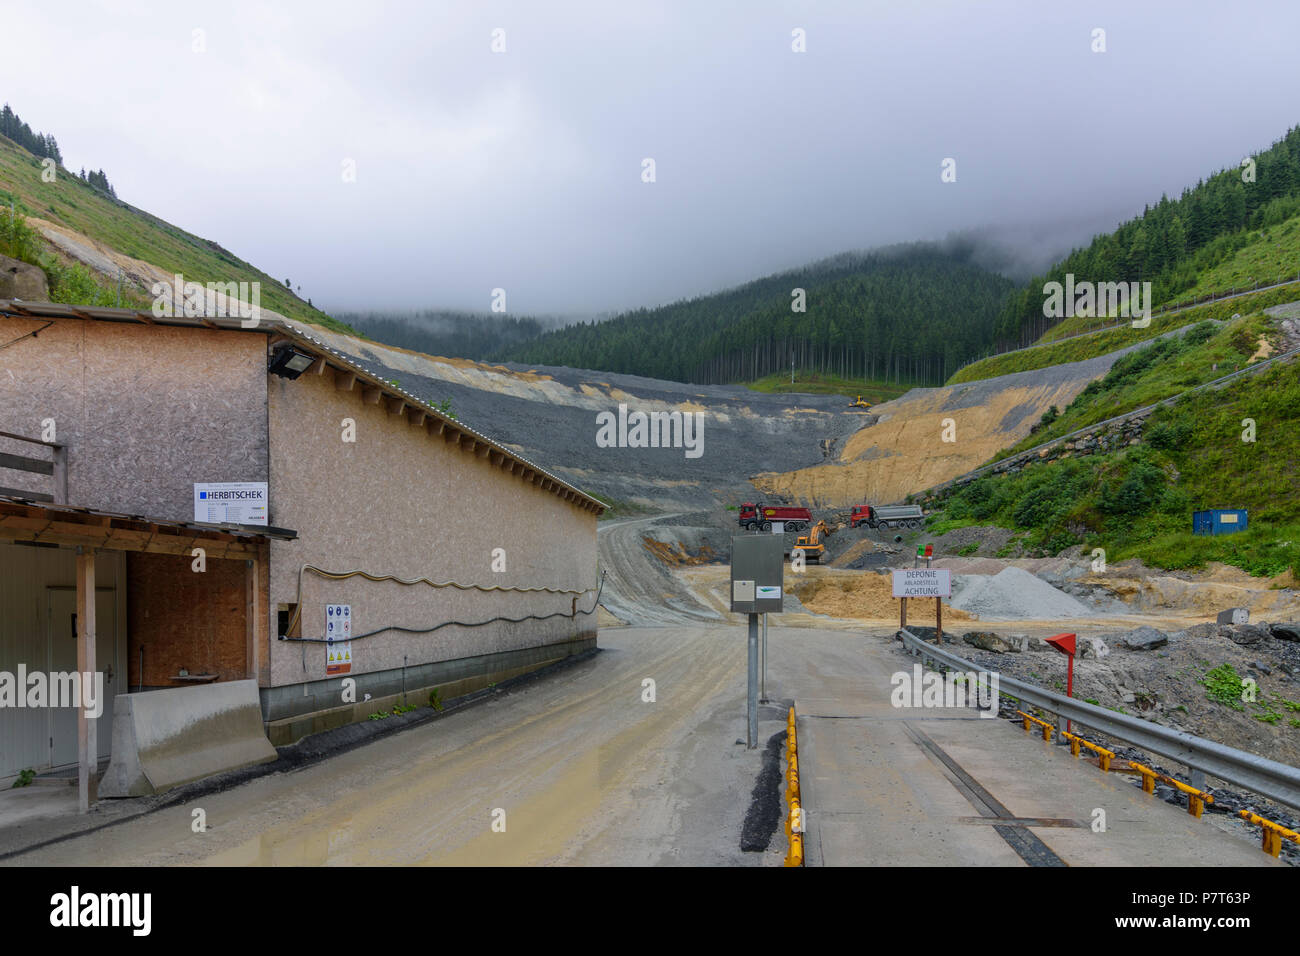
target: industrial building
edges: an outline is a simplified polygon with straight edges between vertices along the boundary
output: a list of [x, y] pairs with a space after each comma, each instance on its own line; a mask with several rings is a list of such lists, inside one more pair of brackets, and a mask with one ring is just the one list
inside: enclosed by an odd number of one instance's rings
[[[98, 720], [72, 708], [0, 707], [0, 778], [79, 765], [84, 802], [95, 798], [96, 759], [113, 757], [114, 795], [159, 790], [256, 757], [229, 747], [233, 713], [256, 702], [263, 750], [391, 708], [400, 697], [425, 705], [434, 687], [444, 700], [596, 647], [597, 522], [604, 504], [316, 340], [310, 331], [281, 319], [243, 320], [0, 300], [0, 672], [102, 672], [105, 701]], [[111, 752], [124, 739], [137, 754]]]

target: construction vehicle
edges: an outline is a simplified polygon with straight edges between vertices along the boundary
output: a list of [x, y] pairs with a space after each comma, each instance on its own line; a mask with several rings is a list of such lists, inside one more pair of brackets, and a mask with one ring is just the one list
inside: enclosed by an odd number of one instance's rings
[[791, 558], [794, 559], [796, 553], [802, 553], [805, 562], [819, 564], [825, 549], [820, 540], [834, 533], [834, 529], [828, 527], [825, 521], [821, 519], [812, 529], [808, 535], [797, 536], [796, 543], [791, 550]]
[[850, 515], [850, 527], [856, 528], [863, 524], [874, 529], [906, 528], [917, 529], [923, 526], [924, 514], [919, 505], [903, 505], [883, 506], [857, 505], [852, 508]]
[[862, 408], [867, 409], [871, 407], [871, 403], [865, 402], [860, 394], [859, 394], [855, 400], [849, 404], [849, 408]]
[[741, 527], [750, 530], [760, 529], [765, 532], [771, 532], [773, 522], [785, 522], [785, 530], [797, 532], [807, 529], [811, 524], [811, 513], [807, 508], [749, 503], [742, 503], [739, 512], [739, 523]]

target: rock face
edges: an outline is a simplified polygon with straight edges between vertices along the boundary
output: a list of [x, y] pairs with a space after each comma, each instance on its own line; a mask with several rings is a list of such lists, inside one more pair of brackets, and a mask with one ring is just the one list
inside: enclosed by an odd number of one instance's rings
[[0, 255], [0, 299], [20, 299], [25, 301], [38, 302], [48, 301], [49, 293], [47, 280], [44, 272], [39, 267], [14, 259]]
[[1151, 650], [1163, 646], [1168, 643], [1168, 635], [1154, 628], [1145, 625], [1123, 635], [1120, 641], [1123, 646], [1132, 650]]
[[992, 632], [969, 632], [964, 634], [962, 640], [966, 643], [981, 649], [995, 653], [1005, 653], [1012, 649], [1010, 645], [998, 635]]

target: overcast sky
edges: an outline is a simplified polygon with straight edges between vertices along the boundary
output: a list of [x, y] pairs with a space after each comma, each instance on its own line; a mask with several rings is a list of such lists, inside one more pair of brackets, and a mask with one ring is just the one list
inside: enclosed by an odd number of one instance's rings
[[[8, 0], [0, 93], [34, 129], [56, 134], [68, 168], [103, 167], [120, 198], [227, 248], [278, 278], [291, 277], [319, 307], [489, 307], [492, 288], [503, 287], [511, 313], [608, 311], [697, 295], [838, 252], [993, 225], [1038, 251], [1085, 238], [1269, 144], [1300, 120], [1295, 39], [1300, 33], [1300, 5], [1280, 2], [937, 2], [710, 2], [321, 2], [297, 3]], [[941, 162], [955, 158], [957, 182], [941, 183]], [[656, 182], [642, 183], [642, 160], [654, 159]], [[795, 29], [806, 31], [806, 53], [791, 50]], [[1095, 28], [1105, 29], [1105, 53], [1092, 52]], [[491, 52], [497, 28], [504, 31], [505, 53]], [[355, 161], [355, 182], [344, 182], [344, 160]]]

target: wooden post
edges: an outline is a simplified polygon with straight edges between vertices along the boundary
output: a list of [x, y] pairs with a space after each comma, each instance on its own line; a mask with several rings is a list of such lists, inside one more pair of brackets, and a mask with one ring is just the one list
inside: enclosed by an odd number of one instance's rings
[[257, 634], [258, 624], [258, 588], [259, 568], [257, 559], [245, 560], [246, 604], [245, 610], [246, 632], [246, 655], [245, 678], [257, 680], [259, 667]]
[[53, 496], [55, 504], [65, 505], [69, 503], [68, 498], [68, 450], [66, 445], [60, 444], [53, 447]]
[[906, 628], [907, 618], [907, 597], [901, 597], [900, 614], [900, 630]]
[[[95, 552], [94, 548], [78, 546], [76, 550], [77, 584], [77, 667], [83, 683], [88, 679], [93, 680], [96, 669], [96, 632], [95, 611], [96, 595], [95, 572]], [[97, 724], [90, 719], [84, 706], [78, 706], [79, 812], [87, 813], [91, 803], [97, 799]]]
[[935, 643], [940, 645], [942, 636], [942, 599], [936, 596], [936, 632]]

